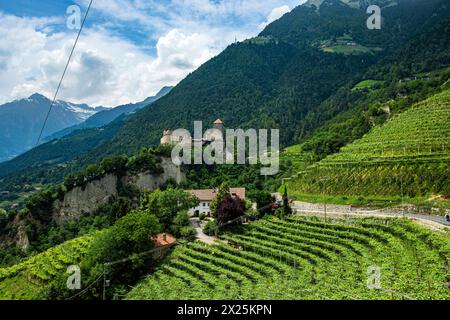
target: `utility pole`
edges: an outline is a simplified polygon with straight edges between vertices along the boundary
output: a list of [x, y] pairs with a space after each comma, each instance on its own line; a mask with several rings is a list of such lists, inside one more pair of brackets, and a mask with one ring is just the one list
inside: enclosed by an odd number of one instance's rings
[[105, 302], [106, 298], [106, 262], [103, 266], [103, 299]]
[[328, 177], [324, 176], [326, 177], [322, 177], [320, 181], [322, 182], [322, 192], [323, 198], [324, 210], [325, 222], [327, 219], [327, 202], [325, 192], [325, 181], [330, 178]]
[[405, 217], [404, 199], [403, 186], [403, 174], [401, 174], [401, 199], [402, 215], [404, 219]]

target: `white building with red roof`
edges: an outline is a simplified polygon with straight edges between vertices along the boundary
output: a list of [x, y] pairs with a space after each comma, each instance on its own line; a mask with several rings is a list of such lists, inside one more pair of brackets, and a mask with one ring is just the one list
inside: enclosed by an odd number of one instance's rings
[[[203, 189], [201, 190], [187, 190], [187, 192], [195, 196], [200, 200], [200, 204], [197, 207], [189, 209], [189, 216], [197, 216], [200, 214], [204, 214], [209, 217], [211, 214], [210, 204], [216, 195], [218, 189]], [[246, 188], [230, 188], [230, 194], [231, 196], [240, 198], [242, 200], [246, 199]]]

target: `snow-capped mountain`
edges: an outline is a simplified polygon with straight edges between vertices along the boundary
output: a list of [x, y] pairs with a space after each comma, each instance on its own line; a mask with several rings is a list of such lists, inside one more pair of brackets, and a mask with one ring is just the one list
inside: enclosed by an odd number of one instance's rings
[[[36, 93], [27, 98], [13, 101], [0, 106], [0, 161], [5, 161], [35, 146], [50, 106], [51, 100], [40, 94]], [[54, 104], [42, 136], [43, 137], [50, 135], [65, 128], [81, 123], [96, 113], [107, 109], [102, 107], [94, 108], [84, 104], [78, 104], [57, 100]]]
[[86, 120], [98, 112], [102, 111], [106, 109], [108, 109], [100, 107], [96, 108], [89, 107], [88, 105], [80, 105], [68, 102], [63, 102], [65, 101], [58, 100], [58, 103], [62, 105], [64, 107], [69, 111], [73, 112], [81, 121], [85, 121]]

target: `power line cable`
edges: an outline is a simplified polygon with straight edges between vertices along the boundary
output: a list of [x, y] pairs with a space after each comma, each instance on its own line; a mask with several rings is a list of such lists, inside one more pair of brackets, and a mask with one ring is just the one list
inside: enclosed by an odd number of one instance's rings
[[79, 296], [80, 296], [86, 292], [95, 284], [104, 276], [104, 272], [102, 272], [98, 278], [97, 278], [92, 282], [84, 289], [78, 293], [66, 299], [67, 300], [71, 300]]
[[82, 31], [89, 12], [93, 2], [93, 0], [90, 0], [90, 2], [85, 15], [73, 46], [67, 62], [64, 69], [62, 76], [60, 80], [56, 91], [46, 116], [42, 127], [38, 138], [36, 144], [36, 146], [38, 146], [43, 134], [46, 125], [54, 105], [61, 86], [65, 76], [72, 57]]

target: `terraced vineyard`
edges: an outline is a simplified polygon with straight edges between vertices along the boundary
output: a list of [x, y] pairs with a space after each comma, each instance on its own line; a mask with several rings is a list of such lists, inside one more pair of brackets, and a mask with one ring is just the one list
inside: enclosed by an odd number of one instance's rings
[[284, 150], [280, 153], [280, 160], [288, 164], [291, 170], [294, 174], [298, 172], [306, 169], [308, 165], [312, 163], [312, 154], [302, 151], [300, 145], [295, 145], [290, 147], [289, 147]]
[[[147, 277], [129, 293], [127, 299], [450, 299], [446, 283], [450, 281], [449, 263], [450, 255], [450, 239], [447, 235], [435, 234], [408, 221], [391, 219], [386, 220], [364, 219], [339, 219], [324, 221], [317, 218], [300, 217], [296, 216], [283, 220], [271, 217], [248, 226], [245, 234], [230, 234], [223, 236], [221, 244], [210, 246], [197, 242], [176, 248], [169, 261], [162, 265], [154, 274]], [[381, 287], [369, 290], [367, 284], [371, 266], [381, 267]]]
[[[361, 139], [347, 146], [342, 148], [340, 152], [329, 156], [315, 165], [309, 167], [297, 177], [285, 180], [291, 191], [301, 193], [323, 193], [338, 195], [382, 195], [399, 196], [402, 192], [406, 195], [413, 197], [437, 194], [450, 195], [450, 90], [446, 90], [418, 104], [390, 120], [384, 125], [375, 128]], [[322, 183], [325, 178], [326, 184]]]
[[44, 297], [49, 283], [61, 275], [65, 275], [66, 269], [69, 265], [78, 264], [87, 252], [93, 239], [93, 236], [86, 236], [72, 240], [48, 250], [12, 267], [0, 269], [0, 299], [39, 299]]

